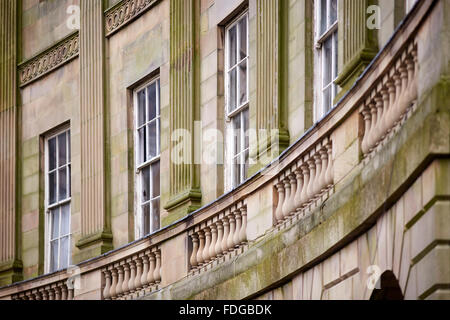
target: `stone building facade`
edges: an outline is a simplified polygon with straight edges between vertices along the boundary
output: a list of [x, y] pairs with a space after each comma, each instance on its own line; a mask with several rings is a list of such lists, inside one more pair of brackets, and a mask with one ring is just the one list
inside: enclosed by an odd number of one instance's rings
[[0, 5], [0, 299], [47, 300], [64, 299], [450, 299], [450, 0], [1, 0]]

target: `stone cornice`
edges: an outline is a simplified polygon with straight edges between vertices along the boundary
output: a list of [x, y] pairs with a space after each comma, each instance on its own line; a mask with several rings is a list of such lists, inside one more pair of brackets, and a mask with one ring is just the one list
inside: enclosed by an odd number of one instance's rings
[[34, 81], [56, 69], [79, 55], [79, 33], [77, 30], [66, 37], [32, 58], [23, 62], [18, 65], [20, 88]]
[[105, 36], [108, 37], [110, 36], [145, 12], [159, 2], [161, 0], [123, 0], [111, 8], [110, 8], [105, 11]]

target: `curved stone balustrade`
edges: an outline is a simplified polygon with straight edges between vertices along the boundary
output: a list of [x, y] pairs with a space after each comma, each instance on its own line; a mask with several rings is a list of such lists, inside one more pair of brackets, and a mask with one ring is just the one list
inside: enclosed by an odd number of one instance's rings
[[54, 283], [24, 291], [11, 296], [11, 300], [72, 300], [74, 296], [74, 289], [69, 289], [67, 285], [66, 281], [59, 281]]
[[247, 242], [247, 207], [245, 201], [241, 201], [230, 207], [191, 229], [189, 233], [190, 244], [192, 245], [192, 250], [189, 261], [191, 269], [190, 274], [194, 274], [210, 268], [215, 265], [241, 253], [245, 250]]
[[315, 145], [312, 150], [300, 155], [297, 161], [290, 167], [280, 174], [273, 184], [278, 197], [278, 201], [274, 214], [275, 225], [299, 214], [304, 213], [306, 209], [310, 208], [313, 203], [320, 201], [327, 197], [334, 183], [333, 174], [332, 147], [332, 143], [331, 139], [327, 137]]
[[154, 247], [120, 260], [109, 265], [102, 269], [102, 275], [105, 285], [103, 289], [103, 298], [109, 300], [123, 300], [135, 298], [158, 289], [158, 286], [161, 281], [161, 252], [158, 247]]
[[372, 153], [379, 146], [380, 146], [392, 136], [409, 116], [413, 110], [417, 97], [417, 79], [418, 69], [417, 44], [414, 42], [408, 45], [392, 65], [392, 67], [383, 74], [378, 82], [365, 100], [360, 108], [360, 113], [364, 123], [364, 134], [361, 145], [362, 152], [366, 155]]

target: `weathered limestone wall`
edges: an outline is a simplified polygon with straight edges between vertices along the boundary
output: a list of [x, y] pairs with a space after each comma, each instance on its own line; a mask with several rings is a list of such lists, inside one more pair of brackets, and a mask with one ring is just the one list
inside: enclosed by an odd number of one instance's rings
[[[129, 24], [108, 38], [107, 46], [108, 54], [108, 87], [107, 92], [110, 117], [111, 174], [107, 174], [107, 180], [111, 187], [111, 223], [113, 236], [113, 244], [115, 248], [134, 240], [134, 221], [135, 213], [134, 192], [135, 188], [134, 153], [134, 108], [132, 96], [132, 90], [140, 80], [147, 78], [153, 74], [160, 74], [161, 96], [161, 158], [161, 177], [168, 176], [169, 167], [168, 140], [169, 124], [168, 120], [169, 92], [168, 86], [169, 82], [168, 66], [169, 60], [169, 1], [160, 1], [157, 5], [143, 14], [133, 23]], [[169, 187], [169, 179], [161, 179], [161, 190], [163, 199], [167, 199], [167, 194]]]
[[80, 102], [79, 83], [79, 59], [76, 59], [49, 74], [41, 81], [34, 82], [21, 89], [22, 111], [22, 133], [22, 179], [21, 183], [23, 186], [20, 198], [22, 205], [21, 235], [22, 241], [22, 257], [24, 268], [24, 279], [38, 276], [44, 272], [44, 225], [45, 221], [44, 202], [44, 135], [50, 131], [66, 123], [70, 123], [71, 135], [71, 173], [72, 177], [71, 184], [72, 195], [71, 206], [71, 231], [73, 235], [72, 242], [73, 253], [76, 253], [75, 241], [80, 235], [80, 194], [81, 186], [80, 173], [81, 169], [80, 148], [80, 115], [79, 106]]
[[35, 0], [22, 0], [22, 61], [30, 58], [62, 39], [74, 31], [67, 27], [67, 21], [72, 13], [67, 13], [68, 6], [74, 5], [79, 6], [81, 0], [49, 0], [45, 1]]

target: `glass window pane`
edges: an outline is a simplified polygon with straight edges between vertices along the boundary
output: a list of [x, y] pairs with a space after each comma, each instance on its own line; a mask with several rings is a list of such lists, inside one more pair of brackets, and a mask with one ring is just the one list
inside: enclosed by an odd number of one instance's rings
[[48, 141], [48, 163], [49, 171], [50, 171], [56, 168], [56, 137], [49, 140]]
[[58, 268], [58, 240], [57, 240], [50, 242], [50, 272], [56, 271]]
[[320, 34], [322, 35], [327, 29], [327, 0], [321, 0], [320, 7]]
[[146, 155], [147, 145], [146, 131], [146, 127], [144, 127], [138, 130], [138, 163], [142, 163], [146, 161], [147, 159]]
[[333, 50], [334, 60], [334, 69], [333, 80], [337, 78], [338, 72], [338, 39], [337, 30], [333, 35], [334, 46]]
[[59, 194], [58, 192], [59, 198], [58, 196], [59, 201], [60, 201], [67, 198], [67, 172], [66, 167], [65, 167], [58, 170], [59, 178], [58, 185], [59, 183]]
[[330, 0], [330, 6], [329, 19], [330, 17], [329, 25], [331, 26], [337, 19], [337, 0]]
[[246, 150], [244, 153], [244, 178], [246, 179], [248, 174], [249, 162], [249, 150]]
[[325, 87], [331, 82], [332, 78], [332, 38], [330, 37], [324, 42], [323, 47], [324, 52], [323, 59], [324, 59], [323, 64], [323, 87]]
[[233, 187], [235, 187], [240, 184], [240, 179], [241, 173], [240, 171], [241, 167], [240, 162], [240, 158], [241, 157], [237, 156], [233, 158]]
[[241, 114], [237, 114], [233, 119], [233, 124], [234, 144], [234, 151], [233, 155], [235, 155], [239, 153], [242, 149], [241, 148]]
[[239, 66], [239, 86], [240, 84], [239, 93], [239, 103], [240, 105], [246, 102], [247, 100], [247, 61], [243, 61]]
[[142, 188], [142, 202], [146, 202], [146, 201], [150, 200], [150, 167], [148, 166], [144, 168], [143, 167], [141, 177], [142, 180], [141, 184]]
[[148, 129], [148, 137], [149, 135], [148, 145], [149, 155], [147, 159], [150, 159], [156, 156], [157, 156], [157, 123], [158, 122], [154, 121], [147, 125]]
[[63, 237], [60, 241], [60, 254], [59, 269], [63, 269], [68, 267], [69, 246], [69, 237], [67, 236], [65, 237]]
[[231, 28], [230, 28], [228, 32], [229, 36], [228, 41], [229, 39], [228, 52], [229, 59], [228, 64], [229, 62], [228, 68], [229, 68], [233, 67], [236, 63], [236, 53], [237, 47], [236, 49], [237, 40], [237, 36], [236, 25]]
[[68, 184], [67, 182], [68, 193], [68, 197], [71, 197], [71, 165], [69, 165], [65, 168], [67, 169], [67, 176]]
[[143, 224], [142, 228], [143, 232], [143, 235], [146, 235], [150, 233], [150, 204], [147, 204], [142, 206], [142, 220]]
[[157, 113], [156, 98], [156, 82], [154, 82], [147, 88], [148, 100], [149, 105], [148, 106], [148, 121], [149, 121], [155, 118]]
[[231, 112], [236, 109], [236, 99], [237, 89], [236, 72], [236, 68], [235, 68], [228, 73], [229, 81], [229, 89], [228, 98], [229, 112]]
[[137, 108], [138, 116], [138, 126], [139, 126], [143, 125], [146, 121], [145, 110], [145, 90], [141, 90], [137, 95], [138, 104]]
[[245, 15], [239, 22], [239, 33], [240, 37], [239, 46], [239, 59], [241, 60], [247, 56], [247, 18]]
[[67, 135], [68, 155], [67, 160], [68, 158], [68, 162], [71, 162], [71, 146], [70, 133], [70, 129], [67, 133]]
[[243, 123], [245, 138], [245, 144], [243, 147], [243, 149], [249, 148], [249, 110], [247, 107], [243, 112]]
[[160, 163], [159, 161], [152, 164], [152, 198], [158, 197], [160, 194]]
[[159, 229], [160, 227], [160, 199], [158, 198], [154, 200], [152, 200], [152, 217], [151, 215], [152, 223], [152, 229], [151, 231], [153, 232]]
[[66, 158], [67, 160], [66, 154], [67, 149], [66, 142], [67, 142], [66, 133], [61, 133], [63, 134], [58, 135], [58, 165], [59, 167], [65, 164], [66, 164]]
[[56, 187], [57, 189], [56, 180], [56, 171], [53, 172], [48, 175], [48, 181], [49, 199], [49, 204], [52, 204], [56, 202]]
[[66, 204], [61, 207], [61, 235], [68, 235], [70, 232], [70, 204]]
[[59, 208], [54, 208], [56, 209], [52, 209], [50, 213], [51, 223], [51, 230], [52, 228], [51, 236], [51, 240], [55, 239], [59, 237], [59, 219], [60, 217]]
[[325, 113], [329, 111], [331, 107], [332, 94], [331, 89], [332, 91], [332, 86], [329, 86], [323, 93], [323, 108]]

